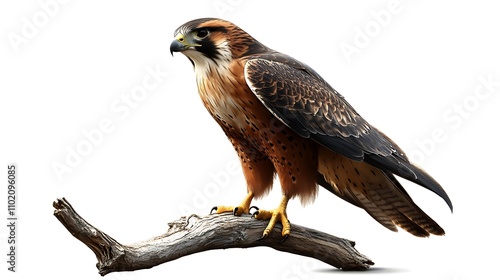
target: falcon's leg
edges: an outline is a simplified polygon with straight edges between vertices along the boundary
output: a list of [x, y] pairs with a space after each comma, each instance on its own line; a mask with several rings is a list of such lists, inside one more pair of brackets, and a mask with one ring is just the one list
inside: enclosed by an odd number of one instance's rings
[[254, 195], [250, 190], [247, 195], [241, 203], [240, 205], [236, 206], [216, 206], [212, 208], [211, 212], [211, 214], [214, 210], [216, 214], [218, 214], [226, 212], [232, 212], [235, 216], [239, 216], [244, 213], [249, 213], [250, 205]]
[[274, 167], [272, 162], [264, 155], [257, 150], [247, 141], [243, 139], [237, 139], [229, 137], [230, 140], [238, 154], [242, 168], [246, 181], [247, 189], [248, 193], [239, 206], [219, 206], [212, 208], [212, 212], [218, 213], [231, 212], [235, 215], [238, 216], [244, 213], [249, 213], [251, 200], [255, 197], [260, 197], [270, 189], [272, 185], [274, 177]]
[[257, 219], [270, 220], [267, 226], [262, 235], [261, 239], [267, 237], [273, 229], [277, 222], [281, 222], [282, 226], [282, 236], [284, 236], [284, 240], [289, 236], [290, 232], [290, 224], [287, 217], [286, 210], [287, 204], [289, 200], [289, 196], [283, 195], [282, 199], [278, 207], [274, 209], [269, 211], [265, 210], [257, 210], [252, 216]]

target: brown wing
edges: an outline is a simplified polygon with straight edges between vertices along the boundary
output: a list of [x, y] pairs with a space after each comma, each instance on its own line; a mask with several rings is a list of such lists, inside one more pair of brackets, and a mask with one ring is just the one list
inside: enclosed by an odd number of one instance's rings
[[451, 210], [453, 205], [447, 194], [435, 180], [422, 170], [411, 164], [398, 146], [363, 119], [344, 99], [341, 95], [329, 85], [313, 70], [309, 67], [288, 56], [277, 53], [270, 53], [249, 59], [245, 66], [245, 79], [250, 88], [267, 109], [285, 124], [302, 137], [310, 138], [331, 150], [356, 161], [363, 161], [380, 169], [385, 172], [394, 174], [414, 182], [434, 192], [445, 200]]

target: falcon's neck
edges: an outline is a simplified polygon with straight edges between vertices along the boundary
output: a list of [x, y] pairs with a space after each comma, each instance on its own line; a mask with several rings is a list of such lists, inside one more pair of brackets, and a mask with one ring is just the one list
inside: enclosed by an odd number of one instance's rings
[[187, 52], [185, 53], [190, 59], [193, 62], [199, 94], [206, 108], [216, 121], [222, 126], [228, 126], [222, 129], [241, 127], [240, 120], [243, 121], [242, 112], [241, 107], [245, 106], [242, 102], [240, 94], [242, 89], [247, 88], [243, 75], [243, 67], [240, 61], [234, 60], [229, 49], [219, 48], [220, 55], [216, 58], [209, 58], [198, 52]]

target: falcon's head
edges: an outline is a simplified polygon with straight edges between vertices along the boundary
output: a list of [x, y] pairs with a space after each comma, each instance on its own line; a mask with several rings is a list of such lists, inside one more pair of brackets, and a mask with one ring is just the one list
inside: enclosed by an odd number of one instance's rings
[[255, 53], [267, 50], [268, 49], [257, 41], [247, 33], [232, 23], [224, 20], [213, 18], [203, 18], [190, 21], [177, 28], [174, 33], [175, 38], [170, 46], [170, 52], [180, 52], [187, 56], [195, 67], [210, 68], [214, 66], [218, 67], [229, 64], [231, 60]]

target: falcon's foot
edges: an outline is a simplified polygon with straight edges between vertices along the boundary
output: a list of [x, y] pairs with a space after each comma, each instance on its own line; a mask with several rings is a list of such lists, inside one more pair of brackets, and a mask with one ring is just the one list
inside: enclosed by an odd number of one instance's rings
[[253, 198], [253, 193], [249, 191], [247, 195], [239, 206], [217, 206], [213, 207], [210, 213], [212, 214], [215, 211], [216, 214], [219, 214], [227, 212], [232, 212], [234, 216], [239, 216], [243, 214], [244, 213], [248, 214], [250, 209], [250, 205]]
[[270, 220], [267, 227], [265, 229], [261, 238], [260, 239], [266, 238], [270, 233], [278, 221], [282, 223], [282, 235], [284, 238], [282, 242], [286, 240], [290, 234], [290, 229], [291, 229], [289, 221], [287, 217], [286, 210], [287, 205], [289, 198], [284, 195], [279, 206], [276, 209], [268, 211], [266, 210], [258, 210], [252, 214], [253, 218], [265, 220], [269, 219]]

